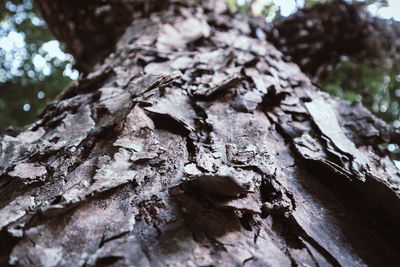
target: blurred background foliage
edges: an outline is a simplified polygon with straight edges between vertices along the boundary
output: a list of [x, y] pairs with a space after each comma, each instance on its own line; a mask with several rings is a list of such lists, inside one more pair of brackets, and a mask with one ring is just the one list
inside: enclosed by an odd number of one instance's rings
[[64, 53], [44, 22], [39, 16], [31, 0], [1, 1], [0, 12], [0, 130], [9, 127], [21, 127], [36, 120], [38, 112], [78, 75], [71, 68], [72, 56]]
[[[59, 41], [56, 41], [33, 5], [32, 0], [2, 0], [0, 7], [0, 131], [10, 126], [15, 127], [21, 127], [36, 120], [39, 111], [73, 80], [77, 78], [78, 73], [72, 69], [73, 57], [62, 51]], [[351, 101], [360, 101], [375, 114], [400, 130], [399, 100], [400, 96], [400, 63], [396, 62], [379, 66], [373, 66], [365, 62], [357, 62], [350, 58], [343, 58], [342, 62], [332, 69], [327, 77], [319, 82], [322, 88], [332, 94]], [[243, 12], [250, 14], [263, 16], [270, 22], [289, 14], [283, 14], [281, 7], [286, 0], [226, 0], [232, 12]], [[309, 7], [322, 2], [328, 2], [333, 0], [294, 0], [295, 8]], [[389, 5], [387, 0], [356, 0], [362, 4], [380, 7]], [[394, 144], [389, 144], [388, 149], [396, 155], [400, 155], [400, 148]]]

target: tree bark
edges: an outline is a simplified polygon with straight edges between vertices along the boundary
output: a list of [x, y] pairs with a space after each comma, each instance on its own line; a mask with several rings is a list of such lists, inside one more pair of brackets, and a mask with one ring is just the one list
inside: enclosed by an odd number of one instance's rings
[[35, 3], [43, 17], [58, 40], [64, 44], [68, 52], [74, 56], [76, 63], [74, 67], [82, 73], [86, 73], [91, 71], [96, 63], [103, 61], [107, 55], [113, 51], [116, 42], [133, 19], [137, 19], [146, 16], [150, 13], [164, 8], [168, 1], [148, 0], [120, 1], [122, 0], [106, 0], [102, 1], [92, 0], [49, 1], [45, 0], [36, 0]]
[[4, 133], [0, 138], [0, 254], [2, 263], [13, 265], [62, 266], [122, 265], [129, 266], [230, 266], [234, 265], [263, 266], [309, 265], [314, 266], [395, 265], [399, 262], [400, 188], [400, 175], [393, 163], [378, 146], [390, 140], [394, 134], [392, 129], [357, 103], [349, 103], [319, 91], [295, 64], [284, 61], [280, 52], [265, 40], [257, 39], [249, 19], [239, 14], [232, 16], [220, 2], [212, 1], [193, 4], [174, 1], [164, 10], [133, 21], [106, 60], [80, 79], [44, 110], [39, 121], [20, 131]]

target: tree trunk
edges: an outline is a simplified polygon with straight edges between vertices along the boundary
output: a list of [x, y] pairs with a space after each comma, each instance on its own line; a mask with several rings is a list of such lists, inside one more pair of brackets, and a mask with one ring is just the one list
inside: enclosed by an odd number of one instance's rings
[[[400, 194], [400, 176], [392, 161], [382, 152], [379, 145], [394, 138], [395, 133], [389, 126], [372, 115], [358, 103], [349, 103], [319, 91], [295, 64], [284, 62], [281, 53], [265, 40], [257, 39], [249, 19], [241, 15], [231, 15], [220, 2], [210, 1], [195, 5], [173, 1], [162, 11], [134, 20], [119, 40], [113, 53], [59, 97], [42, 112], [40, 120], [22, 131], [9, 131], [0, 136], [0, 247], [1, 263], [15, 265], [72, 266], [110, 265], [141, 266], [230, 266], [234, 265], [265, 266], [307, 265], [312, 266], [356, 266], [364, 264], [375, 266], [394, 266], [399, 262]], [[90, 58], [95, 58], [96, 51], [85, 48]]]
[[371, 16], [363, 4], [356, 2], [349, 3], [343, 0], [336, 0], [329, 3], [318, 4], [310, 8], [305, 8], [286, 18], [281, 18], [272, 25], [259, 24], [267, 33], [267, 39], [271, 42], [292, 61], [299, 65], [302, 71], [316, 80], [322, 78], [338, 63], [345, 57], [378, 66], [400, 61], [400, 22]]

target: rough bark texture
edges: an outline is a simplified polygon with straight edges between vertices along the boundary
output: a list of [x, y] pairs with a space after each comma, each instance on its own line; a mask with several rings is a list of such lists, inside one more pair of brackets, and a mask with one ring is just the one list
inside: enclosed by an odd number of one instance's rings
[[0, 248], [1, 262], [15, 265], [74, 266], [110, 265], [119, 266], [234, 266], [288, 266], [293, 265], [324, 266], [394, 266], [399, 262], [400, 194], [400, 175], [390, 159], [381, 152], [379, 144], [390, 140], [393, 130], [358, 104], [346, 102], [319, 91], [294, 63], [283, 62], [281, 53], [266, 41], [257, 39], [248, 19], [240, 15], [230, 15], [218, 1], [194, 6], [178, 3], [170, 4], [168, 9], [145, 18], [134, 20], [118, 43], [116, 49], [105, 61], [63, 94], [43, 112], [39, 121], [20, 132], [6, 132], [0, 138]]
[[108, 54], [112, 51], [116, 42], [133, 19], [137, 19], [146, 16], [153, 11], [162, 9], [169, 1], [147, 0], [104, 0], [100, 1], [96, 0], [78, 0], [58, 1], [36, 0], [35, 3], [43, 17], [56, 37], [65, 44], [66, 48], [74, 57], [76, 61], [75, 67], [82, 73], [86, 73], [90, 71], [96, 63], [103, 61]]

